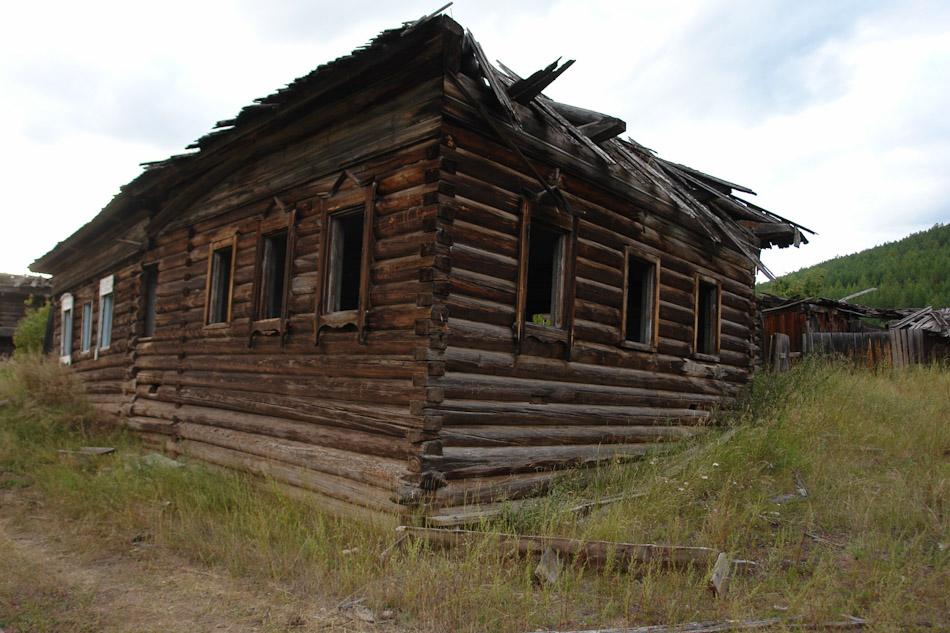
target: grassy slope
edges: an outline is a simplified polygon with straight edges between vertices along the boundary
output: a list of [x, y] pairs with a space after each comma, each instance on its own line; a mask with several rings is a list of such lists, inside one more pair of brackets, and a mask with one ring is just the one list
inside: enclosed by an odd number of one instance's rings
[[929, 305], [936, 307], [950, 306], [950, 224], [938, 224], [930, 229], [909, 235], [903, 239], [887, 243], [853, 254], [835, 258], [783, 276], [775, 281], [759, 284], [756, 290], [786, 296], [795, 295], [822, 296], [837, 299], [874, 286], [876, 291], [862, 296], [853, 301], [865, 305], [886, 308], [922, 307]]
[[[138, 534], [220, 571], [275, 582], [295, 593], [328, 592], [334, 597], [365, 596], [368, 605], [395, 608], [401, 621], [432, 630], [511, 631], [633, 623], [677, 622], [726, 617], [801, 616], [809, 621], [835, 620], [845, 613], [873, 619], [878, 630], [905, 630], [920, 621], [946, 623], [950, 575], [950, 372], [939, 367], [879, 373], [818, 364], [802, 366], [782, 377], [760, 377], [746, 406], [728, 420], [735, 430], [718, 431], [675, 454], [609, 467], [592, 474], [568, 473], [550, 499], [484, 527], [494, 529], [632, 541], [712, 546], [763, 563], [758, 576], [736, 580], [727, 599], [713, 599], [705, 586], [706, 568], [676, 573], [652, 568], [595, 573], [569, 568], [555, 587], [537, 588], [532, 582], [533, 561], [508, 559], [487, 544], [463, 551], [439, 552], [412, 543], [381, 564], [378, 554], [394, 540], [390, 531], [333, 518], [246, 477], [194, 467], [174, 469], [148, 467], [133, 458], [134, 441], [119, 434], [75, 430], [89, 415], [56, 367], [26, 363], [0, 370], [0, 396], [14, 401], [0, 412], [0, 486], [45, 499], [51, 510], [74, 521], [87, 546], [119, 551]], [[80, 466], [56, 459], [55, 448], [93, 443], [118, 445], [126, 455]], [[562, 511], [573, 501], [619, 492], [640, 494], [581, 519]], [[17, 617], [8, 588], [0, 582], [0, 627]], [[779, 505], [769, 499], [795, 490], [796, 473], [808, 490], [808, 497]], [[26, 397], [43, 393], [53, 383], [57, 399]]]

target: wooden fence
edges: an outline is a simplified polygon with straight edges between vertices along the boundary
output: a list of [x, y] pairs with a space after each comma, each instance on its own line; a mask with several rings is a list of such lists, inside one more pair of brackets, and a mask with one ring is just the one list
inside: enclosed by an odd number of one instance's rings
[[855, 333], [806, 333], [802, 335], [803, 343], [803, 355], [816, 354], [840, 356], [850, 358], [857, 363], [865, 364], [870, 368], [886, 362], [895, 367], [902, 367], [931, 361], [924, 330], [896, 329], [887, 331]]

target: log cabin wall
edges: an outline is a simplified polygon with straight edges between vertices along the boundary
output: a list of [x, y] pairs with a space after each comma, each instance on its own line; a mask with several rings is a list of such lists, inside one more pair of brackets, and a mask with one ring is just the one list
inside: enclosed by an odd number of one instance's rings
[[[419, 457], [418, 472], [440, 471], [443, 485], [428, 500], [432, 507], [534, 494], [547, 485], [557, 467], [595, 462], [611, 455], [638, 455], [654, 444], [692, 435], [704, 423], [711, 409], [730, 399], [749, 378], [753, 362], [754, 272], [750, 261], [733, 250], [711, 244], [709, 237], [669, 206], [636, 202], [589, 183], [573, 160], [551, 161], [557, 150], [528, 153], [531, 170], [485, 120], [491, 105], [487, 88], [464, 75], [446, 79], [442, 144], [449, 170], [444, 173], [447, 215], [443, 228], [452, 243], [446, 295], [439, 307], [447, 319], [430, 338], [425, 415], [429, 428], [440, 428], [438, 449]], [[573, 295], [573, 319], [560, 334], [529, 324], [518, 341], [518, 310], [520, 238], [526, 202], [542, 188], [533, 172], [542, 174], [559, 187], [577, 218], [575, 256], [565, 292]], [[641, 351], [621, 342], [626, 251], [660, 263], [658, 327], [652, 349]], [[720, 352], [712, 356], [694, 353], [696, 283], [699, 279], [714, 280], [721, 288]], [[540, 125], [526, 109], [519, 111], [525, 131]], [[471, 104], [472, 94], [484, 99], [481, 113]]]
[[[380, 511], [403, 511], [413, 501], [420, 476], [408, 473], [409, 458], [423, 449], [428, 439], [418, 405], [424, 397], [425, 365], [416, 349], [427, 341], [416, 332], [432, 316], [433, 272], [441, 267], [447, 249], [437, 225], [441, 159], [439, 137], [445, 31], [429, 26], [405, 56], [390, 59], [378, 69], [371, 84], [353, 83], [271, 135], [293, 140], [229, 173], [178, 212], [148, 240], [149, 247], [85, 272], [72, 272], [56, 291], [73, 295], [72, 365], [82, 378], [92, 401], [103, 413], [138, 431], [149, 444], [226, 467], [250, 471], [322, 495], [325, 505], [341, 501]], [[318, 338], [313, 324], [323, 274], [321, 248], [325, 214], [368, 207], [372, 216], [365, 323], [340, 326], [324, 315]], [[294, 225], [286, 305], [278, 323], [253, 319], [260, 236], [270, 228], [289, 227]], [[107, 350], [80, 352], [82, 304], [92, 300], [98, 323], [100, 277], [115, 275], [113, 341]], [[233, 245], [233, 286], [227, 323], [206, 325], [209, 251], [221, 243]], [[154, 334], [144, 337], [144, 266], [155, 266], [158, 277]], [[177, 201], [174, 194], [149, 214], [152, 220]], [[62, 312], [56, 312], [57, 346], [62, 342]]]

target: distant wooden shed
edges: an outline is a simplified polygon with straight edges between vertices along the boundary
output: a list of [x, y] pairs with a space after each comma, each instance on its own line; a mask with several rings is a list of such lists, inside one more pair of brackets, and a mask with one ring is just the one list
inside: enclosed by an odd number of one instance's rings
[[617, 118], [553, 101], [541, 93], [569, 64], [556, 64], [524, 77], [494, 67], [472, 36], [446, 16], [432, 16], [383, 33], [355, 53], [331, 62], [247, 108], [177, 157], [147, 165], [93, 220], [36, 262], [32, 269], [54, 274], [58, 355], [81, 375], [96, 406], [158, 446], [318, 493], [328, 507], [340, 501], [390, 513], [420, 508], [433, 515], [466, 502], [515, 498], [543, 491], [558, 468], [641, 454], [654, 445], [696, 433], [714, 407], [732, 398], [751, 376], [756, 309], [753, 289], [760, 248], [803, 244], [800, 227], [738, 196], [752, 190], [666, 160], [631, 140], [618, 139], [626, 124]]
[[51, 282], [46, 278], [33, 275], [21, 275], [0, 273], [0, 357], [12, 354], [14, 350], [13, 336], [17, 325], [24, 316], [29, 305], [39, 307], [47, 300], [51, 292]]

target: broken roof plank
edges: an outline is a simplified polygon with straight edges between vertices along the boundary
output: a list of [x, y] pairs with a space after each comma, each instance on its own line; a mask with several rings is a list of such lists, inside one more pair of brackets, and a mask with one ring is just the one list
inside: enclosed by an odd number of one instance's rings
[[526, 105], [536, 97], [565, 71], [574, 64], [576, 60], [569, 60], [558, 68], [560, 57], [547, 67], [537, 71], [528, 77], [514, 82], [507, 90], [508, 94], [513, 101]]
[[578, 130], [590, 138], [593, 142], [598, 143], [602, 142], [626, 132], [626, 123], [622, 120], [612, 117], [606, 117], [603, 119], [578, 126]]
[[506, 87], [492, 65], [488, 60], [484, 52], [479, 43], [475, 40], [470, 31], [466, 30], [465, 34], [465, 38], [468, 42], [476, 58], [481, 73], [488, 82], [491, 89], [499, 103], [508, 115], [511, 121], [520, 126], [520, 120], [510, 99]]
[[[613, 165], [617, 162], [606, 152], [559, 113], [550, 105], [554, 102], [544, 96], [539, 94], [530, 104], [561, 126], [567, 133], [582, 145], [594, 152], [605, 163]], [[513, 82], [522, 80], [517, 74], [499, 61], [503, 71], [511, 78], [507, 82]], [[502, 83], [507, 81], [501, 78]]]

